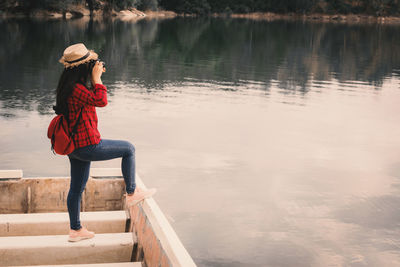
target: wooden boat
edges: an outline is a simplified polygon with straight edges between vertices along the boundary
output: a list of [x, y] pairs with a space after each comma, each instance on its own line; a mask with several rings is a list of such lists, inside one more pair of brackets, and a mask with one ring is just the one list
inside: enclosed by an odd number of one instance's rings
[[[81, 223], [97, 234], [94, 238], [77, 242], [68, 242], [69, 220], [66, 203], [70, 181], [70, 177], [23, 178], [22, 171], [0, 171], [0, 266], [130, 266], [134, 267], [145, 266], [151, 267], [156, 266], [175, 266], [190, 267], [196, 265], [153, 198], [146, 199], [128, 210], [123, 207], [124, 182], [119, 169], [92, 169], [85, 189], [82, 196], [81, 209]], [[137, 175], [137, 185], [146, 188], [141, 180]]]

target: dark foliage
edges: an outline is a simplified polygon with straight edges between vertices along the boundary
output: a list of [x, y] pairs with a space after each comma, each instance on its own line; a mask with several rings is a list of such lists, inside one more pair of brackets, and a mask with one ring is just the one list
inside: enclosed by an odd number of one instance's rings
[[344, 14], [351, 13], [363, 13], [375, 15], [394, 15], [399, 14], [400, 8], [400, 0], [313, 0], [220, 0], [216, 1], [208, 0], [160, 0], [160, 6], [168, 10], [172, 10], [181, 13], [187, 13], [204, 14], [208, 12], [215, 12], [222, 13], [230, 10], [234, 13], [265, 12], [286, 13], [310, 13], [314, 12], [329, 13], [340, 13]]
[[69, 5], [78, 4], [86, 5], [91, 9], [118, 10], [130, 8], [137, 8], [143, 10], [156, 10], [160, 7], [167, 10], [171, 10], [180, 13], [204, 15], [212, 13], [238, 13], [261, 12], [288, 13], [306, 14], [313, 13], [344, 14], [353, 13], [357, 14], [361, 13], [379, 16], [386, 15], [399, 15], [400, 9], [400, 0], [220, 0], [216, 1], [208, 0], [62, 0], [2, 0], [0, 3], [0, 10], [29, 12], [36, 9], [42, 9], [59, 11], [63, 11], [67, 10]]
[[41, 9], [53, 11], [63, 11], [68, 10], [69, 6], [78, 4], [85, 5], [91, 10], [101, 9], [108, 10], [114, 9], [115, 10], [120, 10], [130, 8], [135, 8], [141, 5], [149, 8], [154, 9], [154, 4], [157, 9], [157, 0], [61, 0], [0, 0], [0, 10], [28, 12], [35, 10]]
[[158, 9], [158, 0], [141, 0], [139, 4], [138, 2], [137, 8], [141, 10], [153, 10], [153, 11]]

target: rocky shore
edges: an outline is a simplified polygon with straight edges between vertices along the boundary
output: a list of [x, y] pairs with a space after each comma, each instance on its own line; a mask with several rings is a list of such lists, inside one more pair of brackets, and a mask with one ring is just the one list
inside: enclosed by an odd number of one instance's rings
[[[71, 8], [67, 11], [63, 13], [59, 12], [54, 12], [46, 10], [36, 10], [28, 14], [20, 13], [9, 13], [0, 11], [0, 18], [23, 18], [28, 17], [33, 18], [37, 18], [58, 19], [63, 18], [67, 19], [76, 18], [87, 16], [90, 16], [90, 10], [82, 6], [76, 6]], [[94, 10], [92, 16], [96, 18], [107, 17], [113, 17], [120, 18], [124, 20], [136, 19], [149, 18], [171, 18], [179, 15], [174, 12], [170, 11], [140, 11], [134, 8], [118, 11], [113, 10], [108, 12], [105, 12], [101, 10]]]
[[[369, 23], [392, 24], [396, 24], [400, 23], [400, 17], [388, 16], [377, 16], [354, 14], [336, 14], [332, 15], [324, 14], [306, 14], [302, 15], [293, 13], [287, 14], [281, 14], [266, 12], [256, 12], [254, 13], [238, 14], [234, 13], [230, 14], [224, 13], [217, 13], [211, 14], [211, 17], [238, 18], [258, 20], [265, 20], [269, 21], [278, 20], [296, 20], [322, 22], [345, 23]], [[109, 17], [119, 18], [123, 20], [136, 20], [146, 18], [171, 18], [179, 16], [182, 17], [194, 17], [198, 15], [186, 14], [178, 14], [172, 11], [166, 11], [162, 10], [156, 11], [140, 11], [134, 8], [118, 11], [113, 10], [108, 12], [100, 10], [95, 10], [92, 15], [94, 18]], [[19, 13], [8, 13], [0, 11], [0, 18], [17, 18], [26, 17], [37, 18], [56, 19], [63, 18], [68, 19], [87, 16], [91, 16], [89, 9], [83, 6], [73, 6], [75, 7], [70, 7], [68, 11], [64, 13], [41, 10], [34, 11], [29, 14]]]

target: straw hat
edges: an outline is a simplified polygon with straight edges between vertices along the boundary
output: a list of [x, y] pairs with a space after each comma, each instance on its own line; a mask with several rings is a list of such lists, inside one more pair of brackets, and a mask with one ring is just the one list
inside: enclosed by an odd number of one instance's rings
[[60, 59], [59, 62], [63, 64], [65, 68], [69, 68], [74, 67], [87, 62], [91, 60], [96, 60], [98, 59], [98, 55], [92, 50], [88, 50], [84, 44], [82, 43], [78, 43], [68, 47], [64, 50], [63, 55]]

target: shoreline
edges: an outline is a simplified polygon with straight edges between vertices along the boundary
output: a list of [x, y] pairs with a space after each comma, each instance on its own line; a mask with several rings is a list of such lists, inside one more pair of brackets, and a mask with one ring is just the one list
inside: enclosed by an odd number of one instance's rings
[[[393, 24], [400, 24], [400, 17], [392, 16], [375, 16], [363, 14], [332, 14], [334, 15], [320, 13], [308, 14], [295, 14], [297, 13], [280, 14], [268, 12], [255, 12], [242, 14], [238, 13], [226, 14], [228, 13], [215, 13], [208, 15], [208, 17], [219, 18], [244, 19], [257, 20], [274, 21], [278, 20], [295, 21], [325, 22], [338, 23], [347, 23], [351, 24], [364, 23]], [[132, 8], [132, 9], [117, 11], [113, 10], [110, 12], [106, 13], [100, 10], [94, 11], [92, 16], [96, 19], [107, 18], [118, 18], [125, 21], [144, 19], [163, 19], [179, 17], [200, 17], [199, 15], [193, 14], [179, 14], [172, 11], [161, 10], [157, 11], [142, 11]], [[0, 18], [4, 19], [21, 18], [48, 19], [70, 19], [90, 16], [90, 11], [86, 8], [82, 6], [76, 6], [63, 13], [44, 10], [35, 10], [29, 14], [19, 13], [13, 13], [0, 11]]]
[[[395, 24], [400, 23], [400, 17], [390, 16], [375, 16], [363, 14], [333, 14], [333, 15], [317, 13], [311, 14], [297, 14], [293, 13], [285, 14], [267, 13], [255, 12], [257, 13], [239, 14], [233, 14], [229, 17], [236, 18], [241, 18], [259, 20], [266, 20], [270, 21], [275, 20], [296, 20], [309, 21], [322, 22], [345, 23], [368, 23], [391, 24]], [[221, 17], [221, 14], [212, 14], [216, 17]]]
[[[81, 6], [77, 6], [70, 9], [64, 13], [52, 11], [44, 10], [35, 10], [28, 14], [20, 12], [5, 12], [0, 10], [0, 18], [6, 19], [21, 18], [46, 19], [72, 19], [86, 17], [91, 17], [90, 10]], [[112, 18], [120, 18], [124, 20], [134, 19], [153, 18], [172, 18], [180, 15], [176, 13], [171, 11], [141, 11], [134, 8], [118, 11], [113, 10], [107, 13], [100, 10], [95, 10], [92, 15], [93, 19]]]

